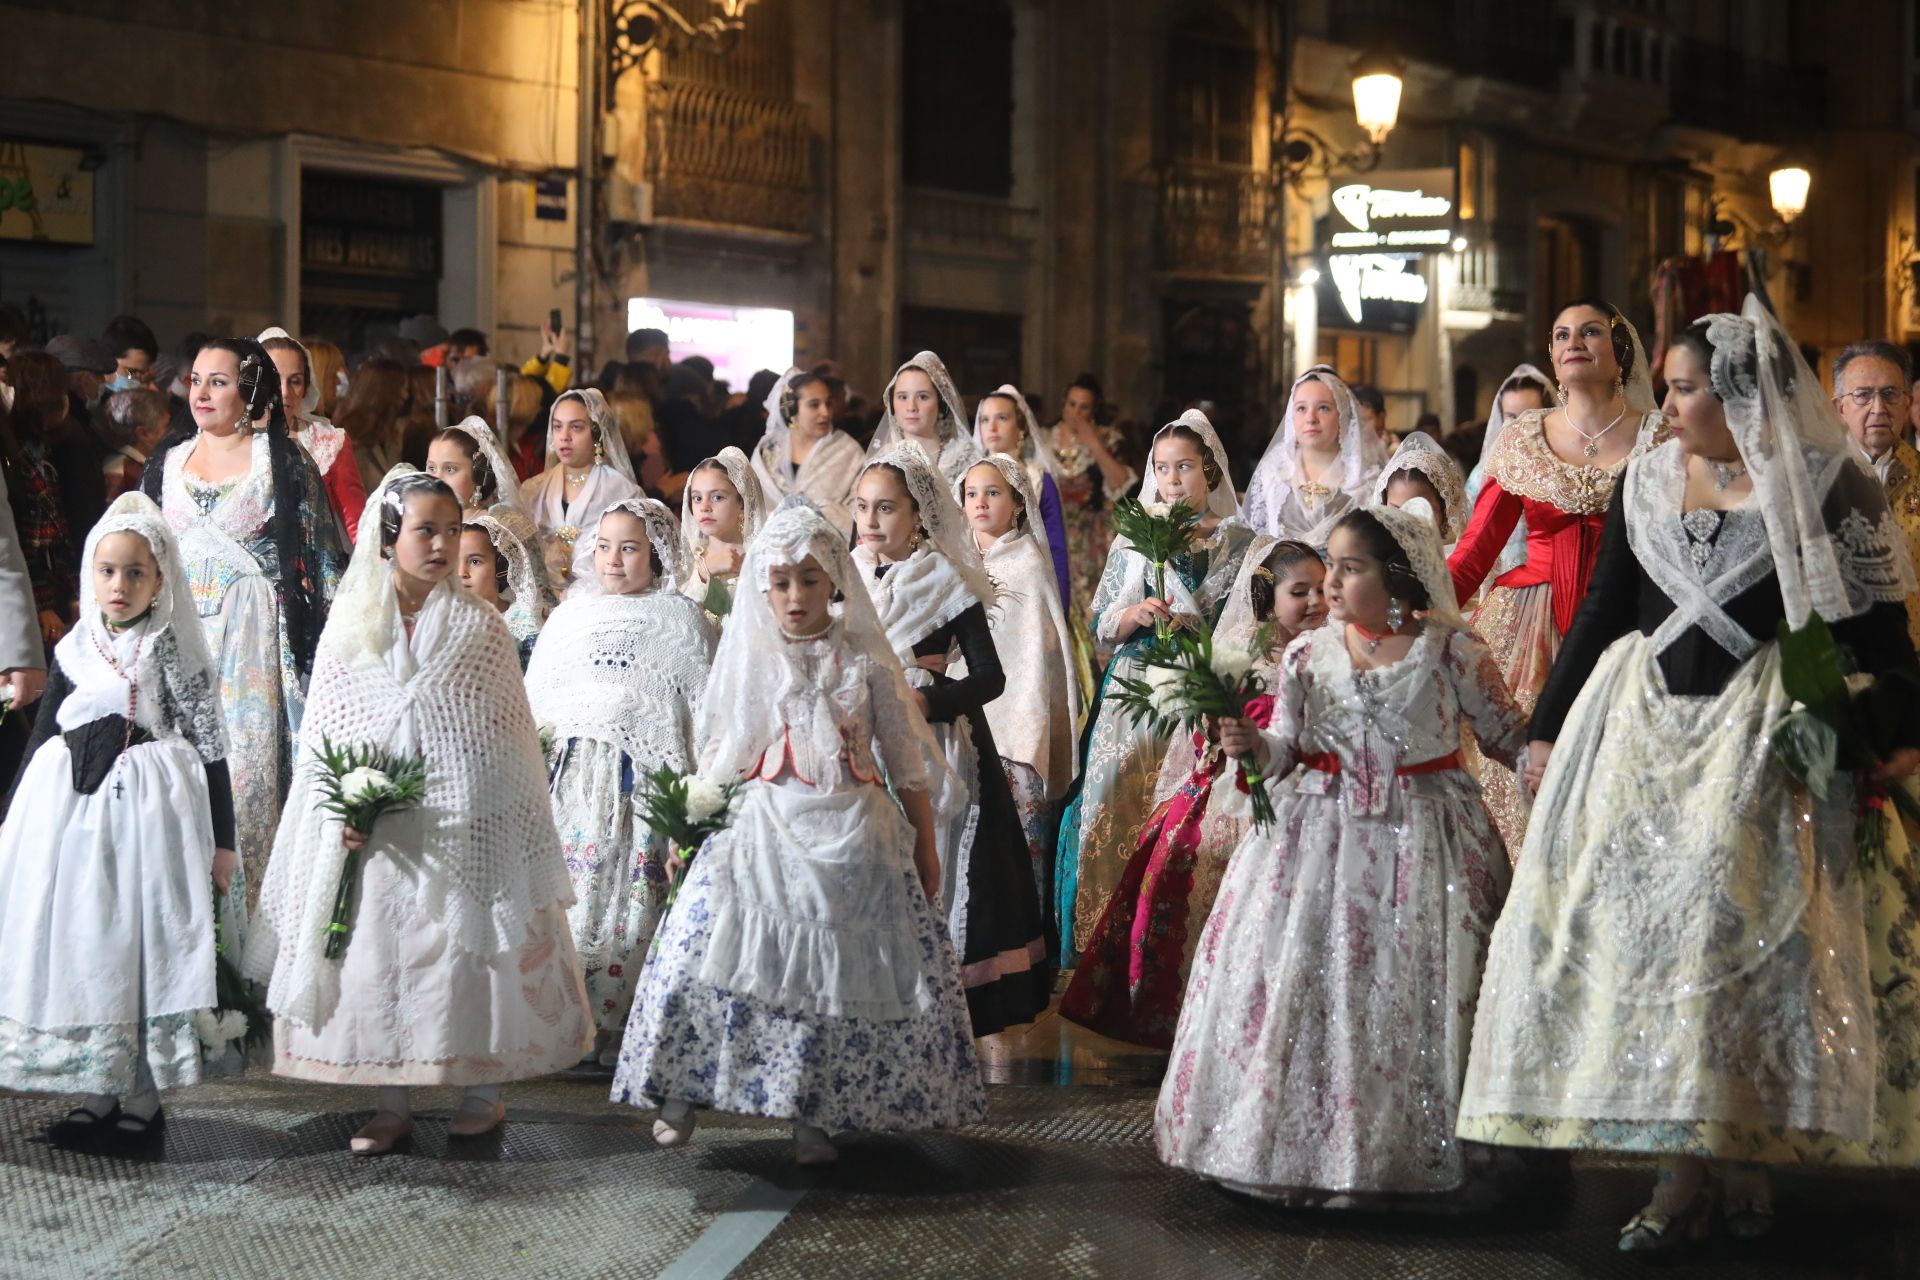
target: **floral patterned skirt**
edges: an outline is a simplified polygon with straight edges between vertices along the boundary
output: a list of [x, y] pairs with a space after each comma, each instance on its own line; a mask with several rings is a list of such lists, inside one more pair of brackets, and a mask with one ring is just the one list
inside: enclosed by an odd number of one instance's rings
[[[1554, 624], [1550, 584], [1514, 588], [1493, 587], [1471, 621], [1489, 647], [1519, 707], [1530, 717], [1562, 641]], [[1468, 733], [1463, 754], [1468, 771], [1480, 781], [1485, 801], [1512, 860], [1517, 861], [1523, 846], [1532, 797], [1514, 772], [1482, 755]]]
[[[752, 782], [735, 825], [704, 845], [660, 931], [659, 947], [645, 970], [615, 1076], [612, 1099], [639, 1107], [673, 1098], [732, 1112], [877, 1133], [970, 1125], [985, 1114], [984, 1089], [953, 948], [911, 865], [912, 832], [884, 792], [874, 786], [809, 796]], [[771, 899], [787, 904], [778, 915], [763, 909]]]
[[1250, 831], [1234, 854], [1199, 945], [1155, 1114], [1156, 1146], [1163, 1161], [1208, 1177], [1259, 1188], [1377, 1193], [1440, 1193], [1459, 1189], [1469, 1172], [1453, 1132], [1486, 947], [1504, 892], [1508, 870], [1471, 781], [1457, 773], [1403, 780], [1386, 816], [1349, 818], [1338, 795], [1300, 794], [1276, 801], [1277, 823]]

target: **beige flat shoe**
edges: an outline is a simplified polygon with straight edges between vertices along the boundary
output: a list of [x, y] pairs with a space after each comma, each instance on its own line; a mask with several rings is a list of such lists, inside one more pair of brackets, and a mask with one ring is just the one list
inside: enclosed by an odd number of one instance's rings
[[464, 1102], [449, 1121], [448, 1135], [455, 1138], [468, 1138], [482, 1136], [494, 1130], [504, 1121], [506, 1110], [504, 1099], [495, 1099], [487, 1106], [476, 1108]]
[[664, 1147], [676, 1147], [686, 1145], [693, 1135], [696, 1123], [695, 1113], [692, 1107], [684, 1102], [669, 1101], [653, 1123], [652, 1130], [657, 1145]]
[[385, 1154], [392, 1150], [397, 1142], [412, 1133], [413, 1123], [411, 1117], [399, 1116], [390, 1112], [378, 1112], [370, 1121], [353, 1135], [350, 1141], [350, 1149], [354, 1155], [368, 1156]]

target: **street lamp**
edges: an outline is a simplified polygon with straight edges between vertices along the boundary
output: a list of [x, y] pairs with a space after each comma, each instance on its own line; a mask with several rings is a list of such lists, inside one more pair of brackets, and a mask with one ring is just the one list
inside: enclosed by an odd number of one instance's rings
[[1790, 226], [1805, 210], [1810, 189], [1811, 175], [1807, 169], [1795, 166], [1775, 168], [1769, 175], [1769, 187], [1772, 207], [1783, 224]]
[[1403, 88], [1400, 64], [1389, 56], [1375, 53], [1361, 55], [1352, 66], [1352, 90], [1356, 120], [1366, 133], [1377, 153], [1397, 121]]

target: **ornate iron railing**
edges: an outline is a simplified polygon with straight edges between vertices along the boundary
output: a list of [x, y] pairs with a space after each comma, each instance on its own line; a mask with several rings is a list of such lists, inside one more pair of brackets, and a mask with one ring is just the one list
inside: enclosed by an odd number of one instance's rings
[[652, 185], [655, 216], [801, 233], [814, 230], [813, 137], [799, 106], [712, 85], [668, 79], [657, 82], [649, 92], [646, 176]]
[[1159, 240], [1161, 269], [1177, 274], [1214, 277], [1264, 277], [1271, 273], [1271, 229], [1274, 195], [1271, 177], [1261, 172], [1172, 164], [1161, 171]]

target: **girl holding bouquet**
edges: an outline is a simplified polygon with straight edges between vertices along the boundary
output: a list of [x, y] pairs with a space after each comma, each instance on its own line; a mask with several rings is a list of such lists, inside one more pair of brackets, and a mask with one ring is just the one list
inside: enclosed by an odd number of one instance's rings
[[930, 771], [945, 767], [845, 545], [845, 538], [805, 499], [791, 498], [777, 510], [747, 552], [739, 595], [717, 653], [700, 716], [701, 774], [711, 782], [742, 780], [730, 827], [711, 837], [695, 857], [644, 973], [615, 1076], [613, 1099], [638, 1106], [663, 1103], [653, 1134], [665, 1146], [691, 1139], [696, 1105], [793, 1121], [798, 1160], [820, 1164], [837, 1158], [827, 1131], [838, 1128], [894, 1132], [970, 1125], [985, 1112], [984, 1092], [955, 955], [935, 903], [940, 877], [928, 791]]
[[[1252, 822], [1252, 811], [1217, 743], [1204, 729], [1171, 746], [1161, 772], [1161, 801], [1141, 831], [1133, 855], [1062, 999], [1061, 1016], [1110, 1037], [1162, 1049], [1170, 1048], [1193, 956], [1229, 860]], [[1307, 544], [1261, 536], [1252, 543], [1214, 636], [1216, 666], [1246, 653], [1264, 690], [1277, 687], [1279, 657], [1296, 637], [1326, 621], [1325, 564]], [[1266, 729], [1274, 701], [1269, 691], [1250, 702], [1247, 719]], [[1266, 623], [1272, 623], [1271, 642], [1258, 654], [1247, 653]]]
[[[266, 982], [275, 1025], [275, 1072], [298, 1079], [379, 1087], [378, 1110], [350, 1141], [356, 1155], [385, 1153], [412, 1129], [410, 1087], [461, 1084], [467, 1091], [448, 1133], [461, 1137], [486, 1133], [505, 1118], [500, 1086], [574, 1065], [592, 1044], [592, 1029], [566, 914], [573, 894], [545, 790], [541, 753], [510, 636], [498, 612], [451, 583], [462, 523], [460, 503], [443, 482], [401, 466], [391, 472], [367, 505], [348, 572], [320, 642], [296, 773], [245, 956], [248, 975]], [[372, 831], [348, 829], [330, 806], [336, 795], [323, 754], [376, 748], [421, 765], [425, 780], [421, 803], [383, 816]]]
[[[1058, 807], [1074, 777], [1081, 689], [1073, 674], [1073, 647], [1065, 609], [1056, 586], [1056, 562], [1049, 554], [1051, 539], [1037, 513], [1030, 468], [1008, 454], [994, 453], [968, 471], [956, 489], [972, 539], [1000, 593], [988, 620], [996, 650], [1019, 655], [999, 696], [986, 703], [984, 712], [1026, 839], [1039, 903], [1050, 901], [1053, 840]], [[950, 669], [950, 674], [963, 678], [964, 662]]]
[[679, 591], [687, 569], [678, 531], [665, 507], [653, 499], [623, 499], [606, 509], [592, 534], [595, 578], [581, 580], [548, 621], [527, 672], [527, 690], [537, 728], [548, 745], [551, 807], [576, 899], [568, 914], [598, 1032], [598, 1060], [611, 1067], [631, 1006], [636, 982], [659, 918], [666, 891], [666, 840], [648, 828], [640, 786], [647, 774], [664, 766], [685, 775], [695, 764], [693, 729], [708, 674], [715, 636], [700, 605]]
[[[1093, 628], [1098, 644], [1118, 647], [1104, 677], [1103, 690], [1117, 678], [1142, 675], [1136, 654], [1162, 626], [1212, 625], [1254, 535], [1240, 519], [1225, 452], [1210, 422], [1199, 410], [1190, 410], [1155, 434], [1138, 501], [1152, 509], [1161, 504], [1181, 503], [1201, 516], [1193, 546], [1164, 565], [1154, 565], [1124, 536], [1116, 538], [1093, 602]], [[1083, 950], [1118, 883], [1153, 804], [1156, 780], [1170, 742], [1136, 722], [1130, 714], [1096, 696], [1079, 793], [1070, 799], [1058, 838], [1056, 890], [1063, 962]]]
[[86, 539], [78, 624], [57, 644], [29, 746], [0, 835], [0, 1088], [88, 1095], [51, 1131], [56, 1142], [97, 1135], [142, 1136], [162, 1123], [158, 1091], [195, 1084], [204, 1075], [198, 1024], [216, 1003], [215, 888], [226, 889], [238, 864], [219, 676], [200, 627], [176, 540], [158, 508], [142, 493], [119, 497]]
[[[1044, 921], [1020, 822], [984, 708], [1001, 698], [1007, 683], [987, 617], [997, 592], [946, 483], [910, 442], [881, 455], [864, 469], [855, 491], [856, 564], [911, 687], [909, 698], [928, 720], [951, 768], [931, 792], [949, 933], [959, 954], [975, 1035], [986, 1035], [1033, 1019], [1050, 1001], [1052, 976], [1046, 954]], [[956, 653], [965, 666], [949, 674], [950, 657]]]
[[1332, 624], [1303, 634], [1284, 652], [1271, 722], [1264, 731], [1243, 718], [1220, 721], [1221, 748], [1272, 776], [1303, 770], [1276, 804], [1276, 821], [1249, 831], [1232, 858], [1197, 950], [1155, 1115], [1156, 1143], [1163, 1161], [1250, 1192], [1332, 1207], [1396, 1196], [1426, 1199], [1463, 1188], [1469, 1171], [1453, 1133], [1487, 940], [1505, 893], [1509, 866], [1478, 789], [1460, 767], [1461, 728], [1470, 725], [1487, 755], [1510, 762], [1523, 747], [1523, 720], [1491, 656], [1456, 608], [1432, 513], [1417, 499], [1406, 507], [1371, 506], [1341, 518], [1330, 535], [1327, 598]]

